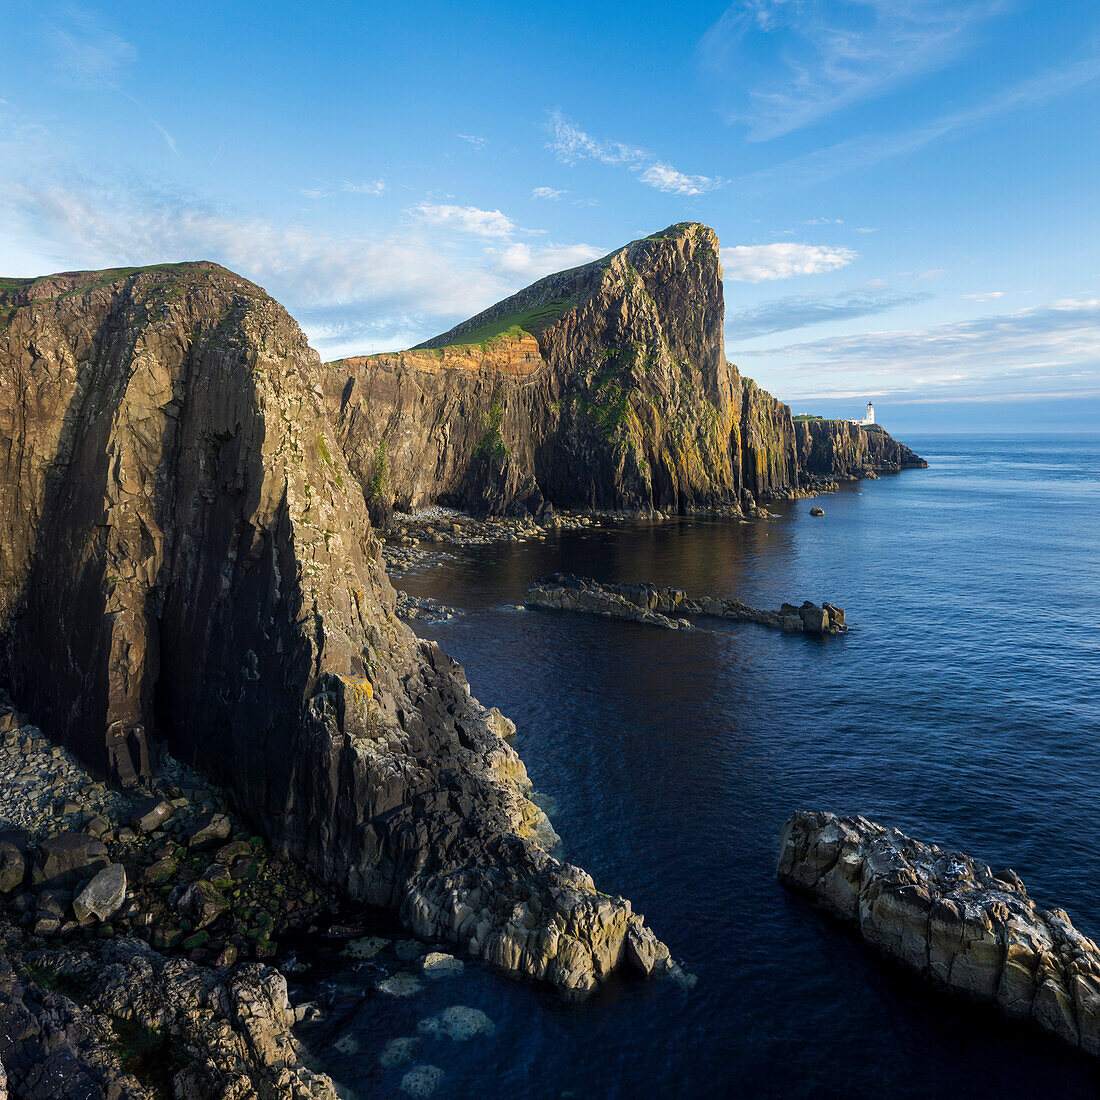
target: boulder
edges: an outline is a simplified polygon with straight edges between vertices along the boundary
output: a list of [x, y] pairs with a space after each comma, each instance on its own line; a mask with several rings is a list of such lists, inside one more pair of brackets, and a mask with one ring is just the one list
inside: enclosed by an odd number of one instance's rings
[[125, 869], [122, 864], [114, 863], [96, 874], [94, 878], [78, 893], [73, 902], [73, 910], [77, 920], [81, 923], [87, 923], [94, 919], [102, 922], [110, 919], [122, 906], [126, 900], [127, 882]]
[[820, 517], [825, 515], [824, 510], [820, 507], [814, 507], [810, 509], [810, 515], [814, 517]]
[[154, 831], [165, 823], [173, 816], [175, 809], [171, 803], [157, 797], [152, 797], [143, 801], [135, 810], [130, 820], [131, 827], [139, 834], [146, 834]]
[[106, 867], [108, 863], [106, 846], [100, 841], [86, 835], [69, 831], [39, 840], [35, 853], [32, 870], [32, 882], [35, 887], [71, 888]]
[[201, 879], [184, 887], [176, 887], [179, 892], [172, 903], [180, 915], [191, 921], [195, 929], [202, 929], [215, 922], [229, 907], [229, 903], [212, 883]]
[[196, 850], [203, 850], [211, 847], [227, 839], [232, 831], [232, 823], [227, 815], [220, 813], [209, 813], [197, 821], [185, 834], [185, 842], [188, 848]]
[[26, 862], [23, 854], [16, 845], [8, 841], [0, 841], [0, 894], [9, 894], [21, 887], [25, 878], [26, 868]]

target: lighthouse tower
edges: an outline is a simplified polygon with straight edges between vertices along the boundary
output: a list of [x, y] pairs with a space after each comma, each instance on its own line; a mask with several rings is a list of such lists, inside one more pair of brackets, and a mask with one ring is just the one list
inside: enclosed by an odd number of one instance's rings
[[860, 426], [867, 426], [875, 424], [875, 416], [873, 403], [868, 402], [866, 409], [866, 416], [862, 419], [856, 419], [854, 418], [849, 421], [852, 424]]

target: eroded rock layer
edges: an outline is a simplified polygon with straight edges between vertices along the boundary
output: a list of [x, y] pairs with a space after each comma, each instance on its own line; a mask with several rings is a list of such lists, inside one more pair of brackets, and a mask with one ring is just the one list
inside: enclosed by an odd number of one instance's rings
[[261, 289], [211, 263], [132, 271], [70, 274], [4, 283], [0, 299], [0, 610], [1, 673], [20, 709], [95, 768], [129, 784], [149, 773], [152, 742], [164, 737], [177, 757], [229, 788], [280, 853], [307, 861], [317, 874], [353, 898], [399, 910], [416, 933], [448, 939], [500, 966], [582, 992], [624, 962], [648, 971], [668, 966], [668, 954], [623, 899], [597, 894], [590, 878], [544, 851], [554, 833], [532, 801], [524, 766], [504, 738], [515, 727], [474, 700], [460, 667], [400, 623], [361, 493], [326, 416], [319, 360], [290, 316]]
[[928, 463], [877, 425], [864, 426], [836, 420], [800, 420], [795, 422], [797, 455], [799, 467], [806, 475], [824, 478], [860, 478], [871, 472], [895, 472], [903, 469], [926, 468]]
[[1100, 949], [1077, 930], [1063, 909], [1040, 910], [1012, 870], [993, 873], [988, 865], [963, 854], [926, 844], [860, 817], [839, 817], [831, 813], [797, 812], [785, 824], [777, 876], [786, 884], [805, 892], [835, 915], [858, 925], [862, 938], [885, 954], [942, 985], [998, 1007], [1009, 1016], [1027, 1018], [1087, 1053], [1100, 1055]]
[[[724, 357], [724, 298], [717, 236], [706, 226], [686, 222], [629, 245], [593, 263], [546, 278], [409, 352], [346, 359], [329, 365], [326, 392], [349, 463], [379, 519], [393, 503], [407, 511], [437, 500], [486, 512], [537, 511], [545, 502], [572, 508], [680, 511], [797, 493], [808, 478], [835, 476], [818, 447], [812, 468], [800, 469], [796, 427], [788, 407], [741, 375]], [[869, 469], [875, 456], [863, 445]]]

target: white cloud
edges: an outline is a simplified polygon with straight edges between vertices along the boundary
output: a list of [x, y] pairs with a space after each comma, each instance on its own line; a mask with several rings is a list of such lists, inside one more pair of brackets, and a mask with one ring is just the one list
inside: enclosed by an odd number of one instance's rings
[[562, 163], [572, 165], [584, 159], [592, 159], [608, 165], [626, 167], [629, 171], [638, 173], [641, 182], [660, 191], [693, 196], [724, 186], [726, 181], [719, 178], [687, 174], [660, 160], [643, 148], [619, 142], [596, 139], [565, 118], [560, 111], [552, 111], [546, 124], [553, 138], [547, 146]]
[[882, 313], [895, 308], [927, 300], [931, 296], [927, 293], [902, 293], [872, 284], [863, 288], [829, 296], [793, 295], [766, 301], [752, 307], [727, 313], [726, 330], [729, 335], [745, 340], [822, 323], [842, 321]]
[[821, 273], [845, 267], [859, 256], [854, 250], [788, 242], [780, 242], [766, 245], [746, 245], [723, 247], [720, 253], [726, 280], [756, 283], [795, 276]]
[[882, 93], [916, 77], [942, 68], [974, 40], [974, 28], [1004, 8], [1003, 0], [849, 0], [843, 4], [819, 0], [737, 0], [708, 31], [700, 42], [700, 53], [708, 68], [721, 76], [734, 73], [739, 87], [749, 86], [748, 100], [730, 115], [730, 119], [747, 123], [749, 140], [769, 140], [815, 122], [843, 108]]
[[561, 246], [550, 246], [534, 249], [522, 242], [517, 242], [492, 253], [500, 270], [510, 276], [521, 278], [529, 283], [549, 274], [585, 264], [605, 254], [605, 250], [584, 244]]
[[387, 186], [384, 180], [380, 178], [375, 180], [356, 183], [351, 181], [343, 181], [341, 185], [341, 190], [348, 193], [360, 194], [381, 195], [387, 190]]
[[476, 135], [458, 134], [457, 136], [462, 140], [473, 146], [478, 152], [488, 144], [488, 139], [484, 137]]
[[990, 292], [965, 294], [961, 296], [965, 299], [982, 302], [1000, 298], [1005, 295], [1005, 291], [992, 291]]
[[551, 200], [558, 200], [569, 191], [556, 189], [544, 186], [533, 188], [532, 194], [532, 198], [537, 198]]
[[843, 225], [843, 219], [822, 217], [805, 220], [802, 224], [809, 226], [834, 225]]
[[487, 211], [476, 207], [422, 202], [411, 208], [409, 212], [415, 221], [422, 225], [446, 229], [473, 236], [490, 238], [512, 236], [517, 228], [514, 222], [499, 210]]
[[661, 191], [685, 195], [699, 195], [718, 186], [719, 182], [707, 177], [682, 173], [667, 164], [657, 162], [644, 170], [640, 177], [642, 182]]

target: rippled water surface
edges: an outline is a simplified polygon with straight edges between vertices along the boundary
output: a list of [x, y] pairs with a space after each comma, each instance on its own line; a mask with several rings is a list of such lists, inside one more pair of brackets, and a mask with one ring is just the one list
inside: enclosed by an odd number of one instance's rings
[[[819, 500], [826, 517], [810, 518], [808, 500], [779, 507], [780, 519], [761, 523], [689, 519], [480, 548], [398, 583], [415, 594], [435, 596], [465, 613], [453, 622], [419, 628], [464, 663], [475, 695], [515, 719], [518, 748], [564, 842], [565, 857], [592, 872], [600, 889], [627, 895], [698, 983], [690, 992], [670, 982], [622, 981], [583, 1005], [571, 1005], [467, 963], [463, 976], [427, 982], [408, 998], [387, 997], [373, 982], [409, 966], [387, 953], [359, 967], [318, 957], [310, 992], [323, 977], [336, 1006], [306, 1036], [350, 1096], [396, 1096], [412, 1064], [442, 1068], [435, 1097], [825, 1096], [1095, 1094], [1094, 1066], [1026, 1027], [939, 993], [874, 957], [850, 935], [780, 888], [774, 878], [778, 833], [789, 811], [804, 807], [859, 813], [1018, 871], [1040, 902], [1065, 906], [1085, 933], [1100, 936], [1100, 703], [1100, 436], [1045, 439], [908, 438], [932, 467], [854, 485]], [[510, 611], [531, 579], [559, 569], [611, 580], [646, 580], [762, 605], [826, 599], [847, 609], [851, 633], [822, 642], [742, 624], [678, 634], [584, 616]], [[455, 1003], [479, 1009], [495, 1023], [493, 1033], [459, 1041], [419, 1023]], [[391, 1038], [420, 1034], [412, 1063], [383, 1067], [377, 1058]]]

